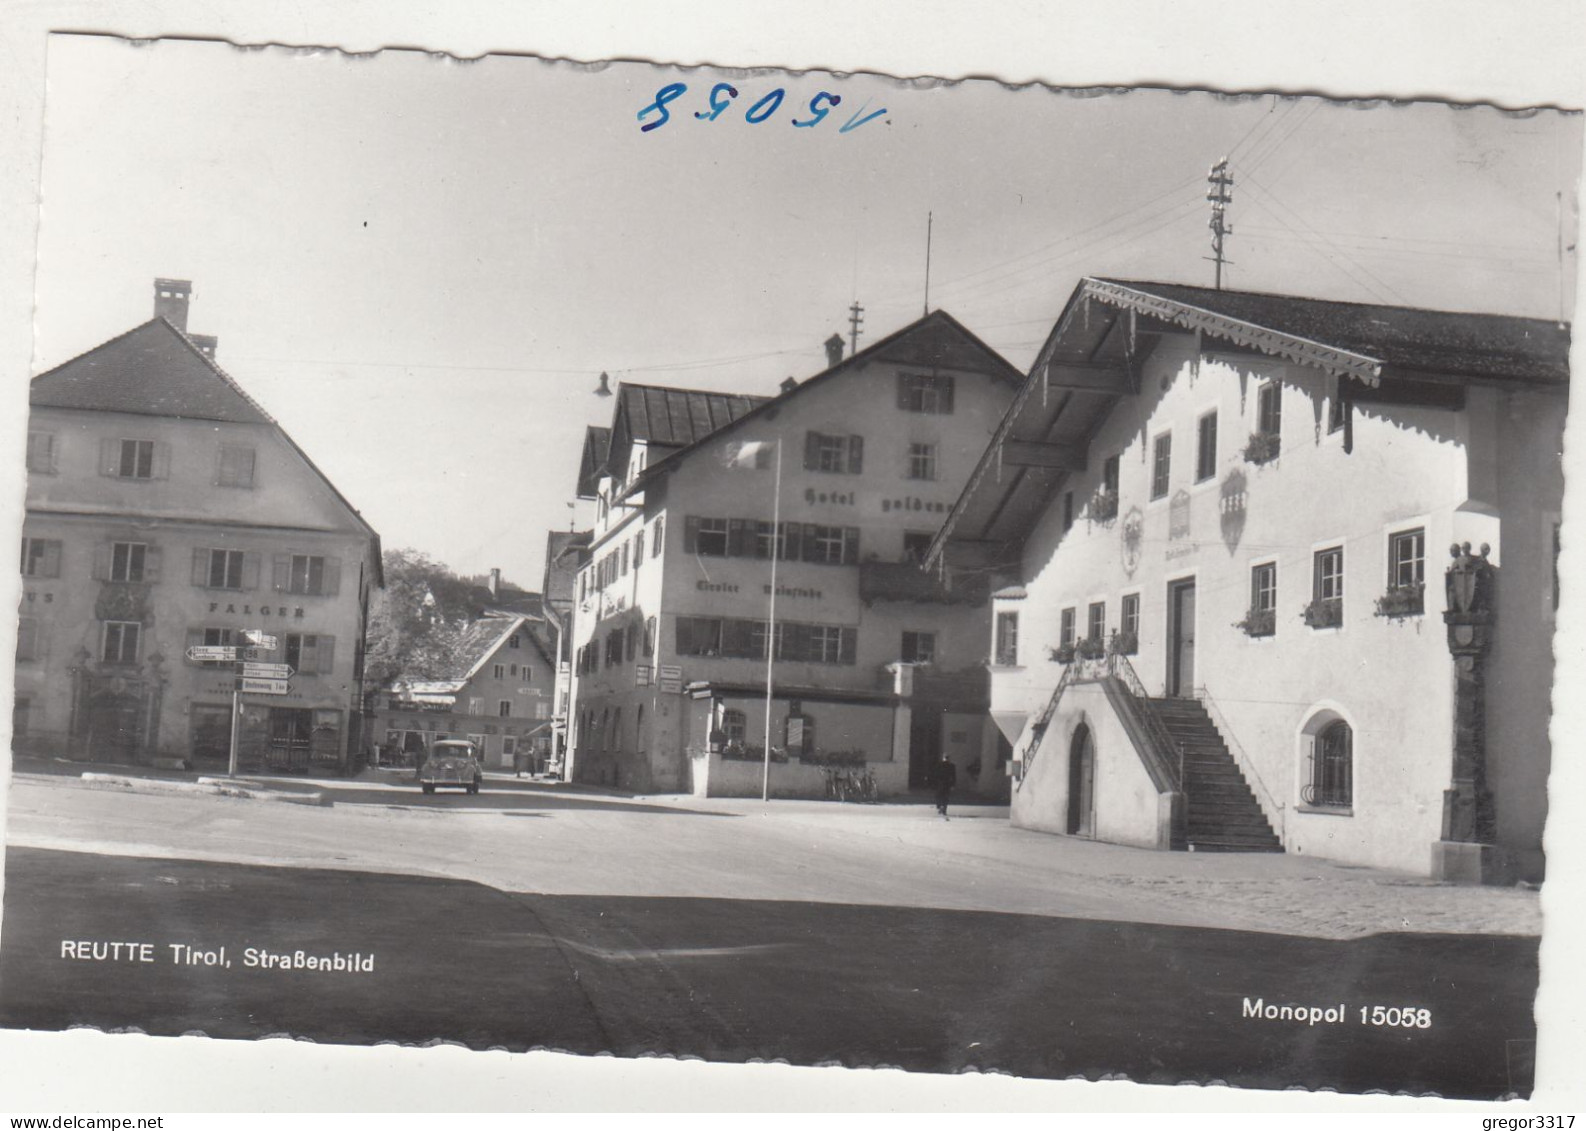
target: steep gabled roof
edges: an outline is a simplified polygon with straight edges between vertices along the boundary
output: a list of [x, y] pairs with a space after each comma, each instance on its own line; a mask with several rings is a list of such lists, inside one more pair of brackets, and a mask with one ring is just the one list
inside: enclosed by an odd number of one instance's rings
[[929, 367], [989, 372], [1014, 388], [1020, 385], [1024, 378], [1004, 358], [945, 311], [935, 310], [773, 398], [757, 398], [757, 404], [728, 423], [649, 465], [629, 486], [624, 495], [643, 490], [645, 485], [671, 470], [703, 441], [721, 436], [833, 378], [875, 362], [891, 362]]
[[624, 440], [676, 447], [688, 446], [733, 422], [772, 398], [768, 397], [629, 383], [621, 384], [613, 431], [625, 433]]
[[250, 424], [277, 423], [183, 333], [163, 317], [157, 317], [31, 380], [29, 401], [32, 406], [93, 410]]
[[591, 425], [586, 427], [586, 433], [581, 455], [576, 490], [577, 497], [583, 499], [594, 499], [598, 492], [598, 481], [605, 470], [610, 444], [611, 428]]

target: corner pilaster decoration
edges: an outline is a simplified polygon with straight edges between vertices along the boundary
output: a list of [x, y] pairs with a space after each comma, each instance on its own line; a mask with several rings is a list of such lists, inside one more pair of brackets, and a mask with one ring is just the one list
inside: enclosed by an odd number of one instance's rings
[[[1446, 605], [1444, 616], [1449, 648], [1454, 660], [1455, 684], [1452, 783], [1444, 795], [1442, 834], [1443, 844], [1490, 845], [1496, 835], [1492, 798], [1486, 786], [1485, 711], [1485, 658], [1490, 646], [1497, 613], [1496, 604], [1497, 569], [1488, 560], [1490, 547], [1483, 543], [1477, 556], [1468, 543], [1451, 546], [1452, 562], [1445, 573]], [[1446, 878], [1482, 879], [1482, 875], [1450, 875]]]

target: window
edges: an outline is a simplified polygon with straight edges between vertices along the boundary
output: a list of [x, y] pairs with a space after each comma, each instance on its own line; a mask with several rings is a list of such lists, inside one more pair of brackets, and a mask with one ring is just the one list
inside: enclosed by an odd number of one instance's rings
[[741, 749], [745, 742], [747, 731], [747, 722], [745, 713], [735, 709], [728, 709], [723, 712], [721, 729], [723, 734], [723, 740], [728, 748], [735, 747]]
[[954, 380], [953, 376], [913, 374], [898, 374], [898, 407], [904, 411], [937, 414], [949, 414], [953, 412], [954, 390]]
[[1343, 547], [1335, 547], [1315, 552], [1314, 558], [1313, 585], [1313, 604], [1307, 611], [1307, 621], [1313, 628], [1332, 627], [1342, 623], [1343, 575]]
[[29, 731], [31, 700], [28, 696], [19, 695], [14, 699], [12, 732], [14, 738], [26, 737]]
[[934, 534], [929, 532], [906, 532], [902, 535], [903, 551], [903, 561], [908, 562], [923, 562], [934, 539]]
[[1103, 467], [1103, 479], [1102, 486], [1103, 490], [1110, 493], [1116, 498], [1119, 490], [1119, 483], [1120, 457], [1117, 453], [1106, 458]]
[[466, 708], [466, 713], [471, 716], [478, 716], [483, 714], [483, 701], [482, 697], [468, 697]]
[[1312, 806], [1348, 809], [1352, 804], [1352, 731], [1347, 722], [1334, 718], [1315, 733], [1312, 742], [1309, 781], [1302, 789], [1302, 800]]
[[1275, 634], [1276, 626], [1277, 579], [1277, 563], [1270, 562], [1253, 566], [1251, 573], [1251, 592], [1249, 609], [1244, 627], [1248, 636], [1270, 636]]
[[136, 664], [138, 659], [141, 625], [136, 622], [109, 621], [103, 624], [103, 645], [100, 657], [105, 664]]
[[1155, 438], [1154, 447], [1153, 468], [1150, 497], [1154, 500], [1165, 497], [1168, 492], [1170, 481], [1171, 447], [1171, 433], [1163, 433]]
[[534, 704], [534, 718], [537, 720], [544, 720], [550, 717], [550, 704], [544, 700], [536, 700]]
[[722, 621], [717, 618], [683, 617], [679, 616], [676, 623], [677, 640], [676, 649], [680, 655], [715, 656], [720, 654]]
[[123, 478], [149, 479], [153, 477], [153, 467], [154, 445], [152, 441], [144, 440], [122, 439], [119, 443], [119, 453], [116, 475]]
[[317, 634], [287, 634], [284, 639], [285, 651], [285, 662], [302, 675], [328, 674], [333, 671], [334, 657], [334, 637]]
[[1089, 604], [1087, 612], [1087, 640], [1093, 643], [1102, 643], [1105, 639], [1105, 602], [1096, 602]]
[[26, 467], [29, 472], [39, 474], [57, 474], [56, 451], [56, 435], [48, 432], [30, 432], [28, 434], [26, 454]]
[[1350, 419], [1351, 407], [1349, 400], [1344, 396], [1343, 385], [1343, 379], [1339, 379], [1339, 386], [1330, 401], [1329, 408], [1328, 431], [1333, 433], [1344, 429]]
[[511, 757], [517, 753], [517, 737], [513, 735], [505, 735], [502, 739], [502, 752], [504, 756]]
[[639, 568], [644, 558], [645, 534], [644, 530], [642, 528], [635, 534], [633, 548], [633, 564], [635, 571]]
[[813, 561], [838, 564], [844, 563], [845, 528], [818, 525], [813, 528]]
[[659, 556], [662, 551], [664, 539], [664, 530], [665, 516], [657, 516], [653, 528], [653, 536], [651, 544], [651, 551], [652, 557]]
[[901, 658], [904, 662], [925, 664], [934, 663], [936, 656], [936, 634], [932, 632], [903, 631], [902, 635]]
[[994, 639], [995, 661], [1000, 666], [1015, 666], [1018, 661], [1018, 614], [1014, 612], [1002, 612], [997, 614]]
[[506, 674], [506, 668], [504, 664], [497, 663], [493, 667], [493, 675], [496, 680], [501, 680], [505, 678]]
[[276, 562], [276, 588], [295, 594], [312, 595], [330, 595], [337, 592], [340, 568], [339, 560], [315, 555], [280, 555]]
[[211, 588], [234, 589], [243, 589], [244, 563], [245, 554], [241, 551], [213, 549], [199, 553], [207, 553], [207, 586]]
[[109, 580], [116, 582], [142, 582], [145, 578], [145, 569], [148, 549], [147, 544], [118, 542], [112, 545]]
[[34, 618], [23, 617], [19, 619], [16, 655], [17, 661], [29, 661], [39, 659], [38, 623]]
[[1138, 594], [1128, 594], [1121, 599], [1119, 634], [1121, 638], [1120, 649], [1126, 655], [1136, 654], [1138, 649], [1139, 627], [1139, 605], [1140, 599]]
[[[518, 665], [515, 663], [508, 665], [508, 673], [511, 677], [516, 678], [518, 674]], [[500, 678], [499, 672], [497, 677]]]
[[1389, 540], [1389, 575], [1388, 582], [1391, 587], [1415, 587], [1424, 585], [1425, 532], [1423, 527], [1391, 534]]
[[619, 576], [627, 576], [629, 565], [629, 555], [630, 549], [629, 545], [625, 540], [620, 547], [619, 562]]
[[863, 461], [863, 437], [856, 435], [830, 435], [811, 431], [806, 434], [805, 463], [806, 470], [852, 474], [861, 474]]
[[645, 622], [643, 642], [643, 655], [648, 658], [653, 656], [655, 647], [657, 622], [657, 618], [651, 615]]
[[503, 699], [498, 701], [497, 707], [498, 717], [510, 717], [512, 713], [512, 704], [510, 700]]
[[61, 574], [62, 543], [58, 540], [48, 539], [24, 538], [21, 544], [21, 571], [23, 576], [39, 578], [59, 578]]
[[1198, 440], [1196, 474], [1196, 483], [1211, 479], [1216, 473], [1217, 421], [1217, 413], [1213, 411], [1200, 416], [1198, 423]]
[[907, 478], [915, 480], [936, 480], [936, 445], [928, 443], [910, 443], [908, 451], [908, 465]]
[[728, 551], [728, 523], [727, 519], [700, 518], [694, 542], [694, 553], [704, 556], [726, 556]]
[[808, 660], [812, 662], [831, 663], [840, 663], [843, 659], [843, 641], [844, 631], [841, 627], [815, 625], [809, 627], [809, 645]]
[[1076, 608], [1071, 607], [1060, 610], [1060, 621], [1059, 646], [1065, 648], [1070, 647], [1075, 644], [1076, 628]]
[[224, 487], [249, 488], [254, 486], [255, 451], [252, 447], [224, 444], [220, 448], [216, 485]]
[[518, 635], [514, 634], [509, 638], [508, 645], [509, 649], [516, 649], [520, 648], [520, 639]]
[[1072, 528], [1074, 520], [1074, 499], [1072, 491], [1065, 491], [1063, 498], [1062, 528], [1065, 533]]
[[519, 669], [523, 683], [528, 683], [532, 682], [532, 670], [530, 666], [526, 664]]
[[801, 710], [795, 712], [790, 710], [783, 727], [784, 745], [792, 755], [802, 758], [811, 756], [816, 751], [815, 738], [815, 719]]
[[1257, 432], [1269, 438], [1269, 449], [1272, 455], [1277, 455], [1281, 434], [1281, 385], [1275, 381], [1268, 381], [1259, 388], [1257, 399]]

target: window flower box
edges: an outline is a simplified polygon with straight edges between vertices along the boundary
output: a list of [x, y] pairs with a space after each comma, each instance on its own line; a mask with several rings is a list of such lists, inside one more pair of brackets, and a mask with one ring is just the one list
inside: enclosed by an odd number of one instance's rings
[[1307, 625], [1315, 629], [1337, 627], [1342, 624], [1342, 598], [1318, 598], [1306, 605], [1302, 611], [1302, 617]]
[[1399, 619], [1424, 614], [1424, 584], [1390, 586], [1384, 595], [1376, 599], [1375, 616]]
[[1056, 662], [1062, 664], [1072, 663], [1076, 655], [1076, 646], [1072, 643], [1051, 648], [1049, 654], [1051, 659]]
[[1244, 619], [1233, 625], [1250, 637], [1265, 637], [1275, 635], [1276, 627], [1276, 610], [1251, 608], [1247, 613]]
[[1102, 488], [1097, 490], [1092, 497], [1088, 508], [1091, 519], [1098, 522], [1109, 522], [1116, 518], [1118, 513], [1119, 501], [1117, 490]]
[[1277, 434], [1258, 431], [1252, 433], [1245, 447], [1243, 454], [1246, 461], [1256, 465], [1266, 464], [1278, 456], [1280, 449], [1280, 438]]
[[1136, 654], [1138, 650], [1138, 639], [1135, 633], [1113, 631], [1108, 643], [1108, 650], [1110, 654], [1127, 656]]
[[1078, 641], [1074, 648], [1075, 653], [1080, 659], [1087, 660], [1101, 659], [1106, 653], [1106, 647], [1103, 641], [1086, 638]]

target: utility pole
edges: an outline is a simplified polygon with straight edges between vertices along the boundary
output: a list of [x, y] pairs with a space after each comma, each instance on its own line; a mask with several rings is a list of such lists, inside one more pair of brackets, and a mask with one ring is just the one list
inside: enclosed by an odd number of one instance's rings
[[929, 315], [929, 294], [932, 230], [933, 218], [932, 213], [928, 210], [927, 242], [926, 247], [924, 295], [924, 315]]
[[861, 332], [861, 327], [863, 320], [863, 308], [856, 299], [850, 308], [850, 357], [858, 352], [857, 342]]
[[1215, 265], [1215, 289], [1221, 290], [1223, 267], [1226, 261], [1224, 257], [1224, 236], [1232, 234], [1232, 229], [1226, 223], [1226, 208], [1232, 202], [1231, 191], [1234, 181], [1228, 173], [1229, 158], [1225, 157], [1211, 167], [1207, 178], [1209, 189], [1206, 199], [1212, 204], [1212, 213], [1209, 224], [1212, 233], [1212, 249], [1214, 254], [1211, 258]]

